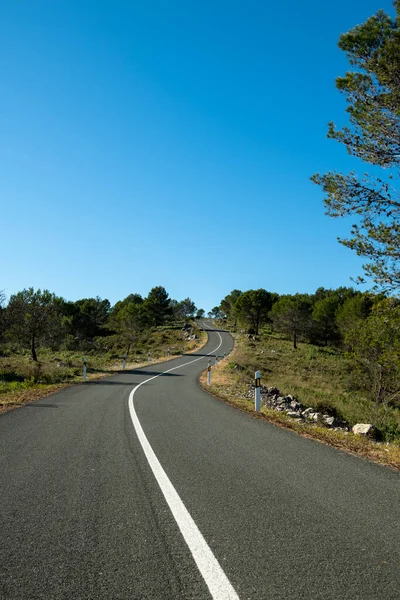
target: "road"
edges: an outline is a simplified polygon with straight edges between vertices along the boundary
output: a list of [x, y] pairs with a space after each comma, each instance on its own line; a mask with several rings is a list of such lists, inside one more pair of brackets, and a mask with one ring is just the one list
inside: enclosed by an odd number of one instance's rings
[[221, 402], [200, 389], [196, 379], [206, 367], [209, 353], [222, 355], [233, 347], [229, 333], [213, 331], [201, 353], [69, 388], [0, 417], [0, 598], [5, 599], [147, 599], [266, 599], [399, 600], [400, 594], [400, 476], [389, 468], [373, 464], [259, 420]]

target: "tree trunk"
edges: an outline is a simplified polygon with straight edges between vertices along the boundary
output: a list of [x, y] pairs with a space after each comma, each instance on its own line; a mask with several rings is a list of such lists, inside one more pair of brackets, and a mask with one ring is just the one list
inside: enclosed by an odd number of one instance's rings
[[297, 333], [295, 330], [293, 340], [293, 345], [294, 349], [297, 349]]
[[35, 346], [35, 334], [32, 334], [31, 343], [31, 356], [33, 361], [38, 362]]
[[126, 354], [128, 357], [130, 349], [131, 347], [131, 345], [130, 342], [127, 346], [127, 350]]

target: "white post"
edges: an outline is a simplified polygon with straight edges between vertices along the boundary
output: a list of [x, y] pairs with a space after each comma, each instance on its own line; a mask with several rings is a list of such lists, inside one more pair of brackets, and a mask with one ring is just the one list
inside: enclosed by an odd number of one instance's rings
[[260, 380], [261, 376], [260, 371], [256, 371], [255, 374], [255, 410], [256, 412], [260, 412]]
[[212, 361], [209, 361], [207, 372], [207, 382], [209, 386], [211, 383], [211, 366], [210, 362]]
[[215, 362], [215, 366], [218, 367], [218, 356], [216, 356]]
[[171, 350], [169, 346], [168, 348], [168, 358], [170, 358], [171, 354]]
[[84, 356], [84, 360], [83, 375], [83, 380], [86, 381], [87, 373], [87, 366], [86, 359]]
[[150, 352], [148, 352], [148, 363], [150, 363], [151, 359]]
[[126, 354], [123, 355], [123, 358], [122, 367], [124, 371], [126, 367]]

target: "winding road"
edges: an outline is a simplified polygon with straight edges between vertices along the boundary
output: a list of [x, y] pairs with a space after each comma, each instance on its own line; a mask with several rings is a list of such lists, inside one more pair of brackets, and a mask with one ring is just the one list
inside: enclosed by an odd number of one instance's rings
[[231, 350], [233, 340], [227, 332], [211, 331], [205, 347], [196, 355], [188, 355], [160, 364], [71, 387], [0, 417], [0, 598], [6, 600], [66, 599], [143, 600], [159, 599], [270, 600], [345, 600], [400, 599], [400, 474], [254, 418], [210, 396], [196, 383], [208, 360]]

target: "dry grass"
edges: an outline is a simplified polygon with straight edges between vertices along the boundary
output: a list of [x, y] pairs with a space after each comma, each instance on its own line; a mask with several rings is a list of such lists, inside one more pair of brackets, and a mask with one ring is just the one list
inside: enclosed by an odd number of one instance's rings
[[[284, 413], [272, 410], [263, 406], [260, 413], [254, 413], [254, 402], [244, 397], [243, 393], [247, 387], [240, 375], [236, 374], [229, 366], [229, 361], [221, 361], [218, 369], [213, 368], [211, 386], [207, 386], [207, 371], [203, 372], [200, 378], [200, 383], [203, 388], [217, 398], [222, 400], [239, 409], [247, 412], [255, 418], [263, 419], [276, 425], [293, 431], [304, 437], [312, 438], [328, 445], [391, 467], [400, 470], [400, 443], [380, 443], [349, 433], [337, 431], [307, 423], [301, 423], [289, 417]], [[229, 358], [237, 358], [237, 348]]]
[[400, 410], [390, 406], [378, 405], [368, 397], [367, 393], [359, 389], [356, 384], [353, 369], [353, 364], [337, 349], [329, 347], [318, 347], [310, 344], [300, 343], [298, 349], [294, 351], [292, 342], [264, 332], [255, 340], [250, 340], [243, 335], [236, 335], [237, 345], [229, 366], [239, 365], [240, 369], [239, 379], [235, 384], [252, 382], [255, 370], [261, 370], [263, 384], [267, 386], [275, 386], [284, 394], [291, 394], [306, 406], [310, 406], [321, 412], [329, 412], [353, 425], [360, 422], [372, 423], [378, 427], [386, 441], [392, 441], [400, 437]]
[[[14, 384], [0, 386], [0, 414], [24, 405], [30, 402], [42, 399], [71, 385], [83, 383], [83, 370], [82, 359], [66, 359], [69, 366], [60, 370], [55, 363], [50, 360], [41, 360], [40, 365], [41, 373], [45, 376], [51, 376], [53, 372], [58, 376], [65, 376], [65, 381], [50, 383], [41, 383], [35, 382], [32, 375], [36, 366], [30, 362], [26, 356], [20, 357], [10, 357], [0, 359], [0, 368], [22, 372], [26, 374], [26, 380]], [[196, 332], [199, 339], [182, 342], [175, 332], [166, 336], [159, 345], [152, 345], [151, 353], [152, 357], [151, 365], [163, 363], [169, 360], [167, 350], [169, 345], [173, 354], [175, 348], [175, 357], [172, 353], [171, 359], [176, 358], [183, 346], [186, 354], [192, 354], [202, 348], [206, 343], [208, 338], [205, 332]], [[88, 360], [88, 366], [87, 381], [92, 381], [106, 377], [122, 371], [122, 364], [121, 360], [106, 361], [103, 356], [91, 356]], [[148, 366], [148, 360], [138, 359], [126, 362], [126, 371]], [[158, 341], [163, 334], [152, 337]], [[90, 364], [95, 370], [90, 373]], [[56, 353], [64, 357], [64, 353]]]

